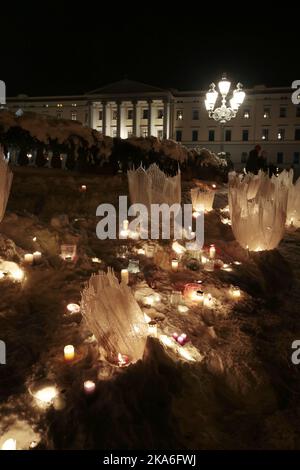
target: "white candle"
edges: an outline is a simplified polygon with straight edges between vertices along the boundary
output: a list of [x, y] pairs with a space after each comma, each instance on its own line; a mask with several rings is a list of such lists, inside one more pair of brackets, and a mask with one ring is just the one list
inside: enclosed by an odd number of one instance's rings
[[178, 269], [179, 263], [177, 259], [172, 259], [171, 265], [172, 269], [174, 272], [178, 271]]
[[34, 260], [34, 258], [33, 254], [28, 253], [24, 255], [24, 262], [27, 264], [32, 265]]
[[86, 395], [90, 395], [94, 393], [96, 388], [96, 383], [90, 380], [85, 380], [83, 386], [84, 384], [84, 391]]
[[209, 251], [209, 255], [212, 260], [215, 257], [216, 251], [215, 247], [212, 243], [212, 245], [210, 245]]
[[16, 440], [12, 438], [8, 439], [2, 444], [1, 450], [16, 450]]
[[241, 296], [241, 292], [239, 288], [237, 287], [232, 287], [230, 290], [231, 296], [234, 298], [239, 298]]
[[73, 360], [75, 356], [75, 350], [73, 345], [68, 345], [64, 347], [64, 359], [68, 362]]
[[192, 300], [197, 302], [198, 303], [203, 305], [204, 299], [204, 292], [200, 290], [197, 290], [192, 292]]
[[123, 225], [122, 223], [123, 227], [123, 230], [128, 230], [129, 225], [129, 221], [127, 220], [123, 220]]
[[38, 251], [35, 251], [33, 254], [33, 258], [36, 263], [37, 263], [41, 260], [42, 256], [42, 253]]
[[154, 321], [150, 321], [148, 324], [148, 329], [149, 335], [156, 337], [157, 337], [157, 323]]
[[73, 314], [80, 313], [80, 306], [77, 304], [75, 303], [71, 303], [67, 305], [67, 309], [69, 313]]
[[127, 286], [129, 282], [129, 274], [128, 269], [122, 269], [121, 272], [121, 281], [125, 283]]

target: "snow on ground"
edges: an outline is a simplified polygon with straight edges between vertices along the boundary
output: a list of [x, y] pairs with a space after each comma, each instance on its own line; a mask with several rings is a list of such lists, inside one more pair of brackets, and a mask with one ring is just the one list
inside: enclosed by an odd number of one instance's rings
[[[157, 243], [157, 252], [154, 259], [137, 254], [137, 250], [146, 247], [143, 241], [101, 241], [96, 238], [96, 207], [102, 202], [117, 202], [117, 196], [128, 192], [126, 179], [71, 175], [49, 170], [21, 169], [16, 172], [6, 215], [0, 227], [0, 258], [19, 264], [25, 272], [24, 280], [14, 281], [7, 276], [0, 280], [0, 338], [7, 344], [7, 366], [0, 365], [0, 438], [16, 438], [18, 448], [27, 448], [32, 441], [38, 442], [37, 448], [57, 449], [128, 448], [212, 449], [249, 448], [295, 449], [300, 447], [299, 428], [299, 368], [291, 363], [291, 342], [300, 338], [299, 304], [300, 262], [300, 231], [288, 229], [278, 251], [250, 255], [240, 248], [234, 239], [229, 225], [221, 223], [227, 203], [227, 187], [219, 186], [215, 201], [215, 210], [205, 216], [205, 244], [215, 243], [217, 258], [221, 258], [228, 268], [207, 272], [187, 260], [181, 261], [178, 273], [169, 269], [173, 254], [170, 242]], [[130, 275], [130, 284], [145, 313], [158, 322], [158, 339], [149, 336], [143, 360], [124, 368], [119, 368], [100, 359], [79, 314], [70, 315], [65, 308], [69, 302], [79, 302], [83, 286], [93, 272], [112, 266], [118, 275], [132, 257], [139, 257], [141, 273]], [[214, 307], [198, 307], [188, 302], [188, 312], [181, 312], [169, 302], [172, 291], [182, 289], [186, 283], [201, 280], [205, 294], [211, 293]], [[65, 262], [59, 257], [62, 243], [77, 244], [78, 257], [75, 263]], [[42, 252], [42, 262], [33, 266], [22, 265], [23, 255], [37, 250]], [[76, 356], [71, 365], [63, 360], [63, 348], [67, 343], [75, 346]], [[83, 394], [83, 382], [89, 378], [97, 383], [96, 392], [90, 396]], [[183, 348], [171, 338], [174, 332], [187, 334], [189, 341]], [[157, 292], [161, 299], [150, 306], [145, 306], [144, 297]], [[241, 297], [233, 300], [229, 290], [232, 285], [241, 288]], [[188, 201], [191, 184], [184, 182], [183, 187], [183, 200]], [[43, 400], [36, 398], [37, 390], [44, 390]], [[81, 184], [87, 184], [86, 194], [78, 191]], [[125, 245], [128, 253], [124, 259], [121, 254]]]

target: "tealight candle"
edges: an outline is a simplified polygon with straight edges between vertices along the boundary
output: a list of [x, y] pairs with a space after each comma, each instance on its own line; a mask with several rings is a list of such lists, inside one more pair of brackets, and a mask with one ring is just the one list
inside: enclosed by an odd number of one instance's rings
[[84, 384], [84, 391], [86, 395], [90, 395], [94, 393], [96, 388], [96, 383], [90, 380], [85, 380], [83, 386]]
[[216, 252], [215, 246], [212, 244], [211, 243], [209, 250], [209, 255], [212, 260], [215, 256]]
[[16, 440], [12, 438], [8, 439], [2, 444], [1, 450], [16, 450]]
[[64, 347], [64, 359], [68, 362], [73, 360], [75, 356], [75, 350], [73, 345], [68, 345]]
[[128, 269], [122, 269], [121, 272], [121, 282], [124, 282], [127, 286], [129, 282], [129, 274]]
[[67, 309], [69, 313], [73, 314], [80, 313], [80, 306], [77, 304], [75, 303], [71, 303], [67, 305]]
[[42, 253], [38, 251], [35, 251], [33, 254], [33, 256], [34, 262], [38, 263], [41, 259], [42, 257]]
[[178, 271], [178, 269], [179, 263], [177, 259], [172, 259], [171, 265], [172, 269], [174, 272]]
[[34, 255], [29, 253], [28, 253], [24, 255], [24, 262], [27, 264], [32, 265], [34, 260]]

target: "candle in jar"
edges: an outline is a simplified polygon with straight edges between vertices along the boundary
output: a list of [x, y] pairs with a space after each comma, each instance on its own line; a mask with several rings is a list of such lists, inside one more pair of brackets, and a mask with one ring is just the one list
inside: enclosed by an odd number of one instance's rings
[[215, 256], [216, 252], [215, 246], [212, 244], [211, 243], [209, 250], [209, 255], [212, 260]]
[[68, 362], [73, 360], [75, 356], [75, 350], [73, 345], [66, 345], [64, 348], [64, 359]]
[[232, 297], [235, 298], [239, 298], [241, 296], [241, 292], [239, 288], [237, 287], [232, 287], [230, 291]]
[[86, 395], [90, 395], [94, 393], [96, 388], [96, 383], [90, 380], [85, 380], [83, 386], [84, 384], [84, 391]]
[[33, 264], [34, 259], [34, 255], [29, 253], [28, 253], [24, 255], [24, 262], [27, 264], [31, 264], [29, 265]]
[[156, 337], [157, 337], [157, 325], [156, 321], [153, 320], [148, 323], [148, 329], [149, 335]]
[[33, 258], [36, 263], [37, 263], [41, 260], [42, 254], [41, 252], [37, 251], [36, 250], [33, 254]]
[[171, 265], [172, 269], [174, 272], [178, 271], [178, 269], [179, 263], [177, 259], [172, 259]]
[[129, 274], [128, 269], [122, 269], [121, 272], [121, 281], [128, 285], [129, 281]]

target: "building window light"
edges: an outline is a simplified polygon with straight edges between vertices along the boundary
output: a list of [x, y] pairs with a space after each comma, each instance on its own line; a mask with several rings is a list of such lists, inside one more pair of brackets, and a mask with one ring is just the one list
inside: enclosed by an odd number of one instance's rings
[[59, 103], [58, 102], [57, 107], [63, 107], [63, 104]]
[[245, 111], [243, 116], [245, 119], [249, 119], [250, 115], [249, 111], [247, 111], [249, 110]]
[[76, 103], [72, 103], [72, 107], [76, 107], [78, 105]]
[[183, 120], [183, 112], [180, 110], [178, 110], [176, 114], [177, 121], [178, 120]]

